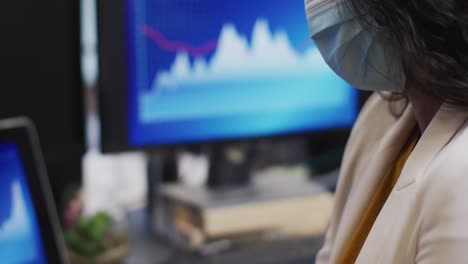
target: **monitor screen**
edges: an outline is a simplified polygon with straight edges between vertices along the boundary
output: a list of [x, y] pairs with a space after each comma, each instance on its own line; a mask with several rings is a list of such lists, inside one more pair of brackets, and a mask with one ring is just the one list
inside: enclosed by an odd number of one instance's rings
[[[350, 127], [355, 120], [359, 106], [358, 93], [330, 69], [309, 36], [303, 0], [239, 0], [231, 1], [209, 0], [125, 0], [126, 46], [126, 125], [128, 146], [139, 147], [272, 136]], [[118, 118], [116, 110], [106, 109], [109, 114], [114, 113], [108, 120]], [[114, 97], [117, 91], [109, 89], [107, 96]], [[116, 134], [115, 127], [109, 127], [109, 135]], [[109, 45], [116, 44], [108, 40]]]
[[15, 143], [4, 142], [0, 142], [0, 258], [2, 263], [9, 263], [14, 264], [18, 263], [25, 264], [36, 264], [47, 263], [46, 255], [43, 244], [36, 213], [23, 166], [18, 147]]

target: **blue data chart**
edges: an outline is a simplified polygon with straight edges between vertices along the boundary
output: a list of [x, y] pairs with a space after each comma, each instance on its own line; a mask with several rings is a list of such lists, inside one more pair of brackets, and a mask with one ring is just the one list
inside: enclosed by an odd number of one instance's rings
[[309, 37], [303, 0], [241, 0], [231, 1], [209, 0], [128, 0], [129, 62], [129, 77], [128, 106], [129, 142], [134, 146], [167, 144], [265, 136], [312, 131], [351, 126], [356, 118], [358, 105], [357, 92], [330, 69]]
[[0, 262], [11, 264], [46, 264], [47, 262], [43, 246], [35, 209], [32, 200], [29, 190], [22, 162], [17, 147], [14, 143], [0, 144]]

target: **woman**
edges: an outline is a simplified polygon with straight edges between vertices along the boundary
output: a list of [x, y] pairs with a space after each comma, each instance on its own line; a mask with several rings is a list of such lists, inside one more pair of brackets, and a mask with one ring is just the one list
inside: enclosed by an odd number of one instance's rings
[[468, 25], [468, 0], [305, 0], [310, 32], [325, 60], [335, 72], [357, 88], [376, 91], [366, 104], [356, 123], [347, 146], [337, 189], [334, 211], [324, 245], [317, 257], [317, 263], [468, 263]]

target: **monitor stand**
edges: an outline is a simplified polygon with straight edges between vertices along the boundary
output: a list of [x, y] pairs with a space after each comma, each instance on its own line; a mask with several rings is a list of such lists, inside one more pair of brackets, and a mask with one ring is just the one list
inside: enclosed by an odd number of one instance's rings
[[[186, 151], [198, 154], [203, 154], [207, 156], [209, 160], [208, 179], [206, 184], [210, 188], [222, 188], [241, 187], [249, 184], [251, 176], [251, 168], [253, 161], [253, 152], [254, 147], [248, 143], [239, 143], [235, 144], [214, 144], [197, 149], [191, 148], [183, 149]], [[178, 165], [177, 150], [172, 149], [153, 153], [150, 153], [150, 158], [148, 166], [148, 175], [151, 176], [150, 183], [173, 183], [178, 182]]]
[[207, 184], [210, 189], [220, 189], [242, 187], [248, 185], [251, 179], [251, 172], [253, 157], [253, 148], [251, 144], [247, 143], [240, 144], [224, 144], [212, 145], [208, 154], [210, 167], [209, 168], [208, 180]]
[[[195, 149], [196, 148], [184, 149], [191, 152], [204, 154], [209, 157], [209, 168], [208, 179], [206, 184], [209, 189], [218, 191], [241, 188], [249, 185], [251, 181], [251, 171], [254, 155], [254, 149], [253, 144], [245, 142], [246, 143], [228, 144], [213, 144]], [[147, 169], [148, 192], [147, 194], [148, 212], [150, 223], [152, 220], [152, 212], [155, 207], [155, 201], [159, 195], [158, 189], [165, 184], [174, 184], [178, 182], [177, 157], [177, 149], [167, 149], [167, 150], [149, 153], [149, 159]]]

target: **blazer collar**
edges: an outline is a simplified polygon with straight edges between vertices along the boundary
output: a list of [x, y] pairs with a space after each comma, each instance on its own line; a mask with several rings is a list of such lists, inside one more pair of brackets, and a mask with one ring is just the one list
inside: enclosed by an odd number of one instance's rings
[[[401, 191], [415, 182], [417, 177], [424, 172], [431, 162], [438, 154], [451, 140], [456, 134], [468, 118], [468, 113], [454, 110], [451, 107], [444, 103], [440, 108], [432, 120], [411, 154], [406, 163], [395, 187], [397, 191]], [[413, 112], [411, 107], [407, 112]]]
[[[363, 170], [359, 176], [362, 179], [353, 183], [353, 193], [346, 202], [355, 206], [351, 207], [346, 207], [341, 215], [342, 219], [348, 219], [345, 221], [341, 221], [340, 230], [344, 230], [337, 238], [335, 246], [336, 253], [335, 257], [339, 259], [346, 244], [351, 237], [355, 228], [358, 224], [368, 204], [363, 201], [370, 201], [385, 173], [397, 157], [400, 151], [417, 125], [414, 115], [413, 107], [409, 105], [401, 117], [392, 125], [376, 147], [375, 155], [368, 162], [368, 166]], [[457, 112], [449, 110], [445, 103], [438, 111], [416, 146], [406, 163], [395, 187], [395, 191], [400, 191], [414, 183], [417, 177], [424, 172], [434, 158], [449, 142], [468, 118], [468, 113]]]
[[[354, 205], [345, 207], [341, 215], [341, 219], [347, 219], [340, 222], [338, 236], [335, 243], [335, 257], [338, 259], [341, 255], [346, 245], [351, 238], [364, 213], [367, 208], [368, 204], [389, 167], [395, 159], [408, 137], [415, 127], [416, 123], [411, 105], [409, 105], [401, 117], [395, 123], [390, 126], [384, 136], [376, 142], [368, 142], [371, 144], [376, 144], [374, 153], [367, 162], [367, 166], [355, 176], [360, 180], [353, 181], [350, 195], [345, 203]], [[380, 124], [367, 124], [370, 126], [366, 129], [374, 129], [371, 127]], [[347, 173], [345, 170], [341, 173]]]

